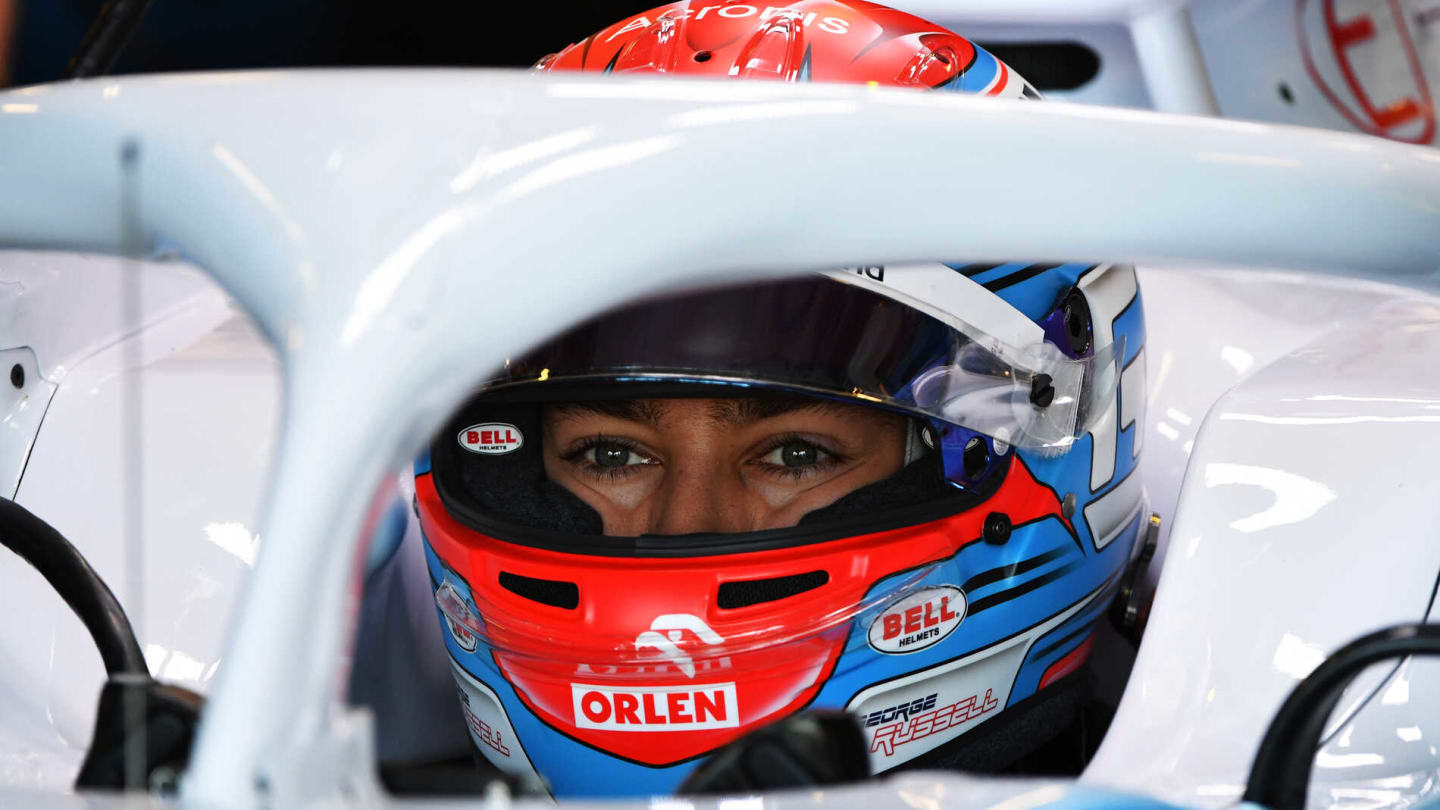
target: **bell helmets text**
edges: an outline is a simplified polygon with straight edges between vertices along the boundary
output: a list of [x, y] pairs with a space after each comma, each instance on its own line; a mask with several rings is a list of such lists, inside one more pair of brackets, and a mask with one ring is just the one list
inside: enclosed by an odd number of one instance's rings
[[523, 436], [520, 430], [514, 425], [502, 423], [486, 423], [469, 426], [458, 433], [457, 439], [461, 447], [471, 452], [487, 455], [500, 455], [512, 452], [523, 446]]
[[965, 615], [967, 603], [963, 591], [951, 585], [923, 589], [900, 600], [888, 607], [872, 621], [868, 634], [870, 645], [879, 652], [890, 654], [904, 654], [924, 649], [941, 641], [959, 626]]
[[673, 686], [638, 686], [629, 688], [571, 683], [576, 728], [616, 731], [679, 731], [735, 728], [740, 725], [735, 682], [713, 684]]

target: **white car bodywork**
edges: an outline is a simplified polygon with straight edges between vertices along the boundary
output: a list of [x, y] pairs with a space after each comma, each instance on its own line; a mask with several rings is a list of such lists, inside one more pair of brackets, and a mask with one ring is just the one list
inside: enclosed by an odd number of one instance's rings
[[[1440, 159], [1428, 151], [1356, 136], [1235, 123], [857, 89], [581, 79], [478, 72], [178, 76], [33, 88], [0, 96], [0, 245], [59, 253], [0, 252], [0, 282], [13, 285], [3, 342], [37, 386], [9, 403], [7, 448], [33, 447], [16, 497], [75, 541], [131, 611], [154, 674], [212, 694], [184, 797], [215, 806], [375, 797], [368, 722], [341, 704], [363, 525], [394, 465], [410, 455], [486, 368], [564, 325], [634, 296], [706, 281], [866, 261], [1043, 256], [1139, 260], [1151, 330], [1145, 484], [1174, 537], [1150, 628], [1115, 724], [1085, 778], [1193, 804], [1233, 800], [1265, 723], [1290, 687], [1332, 649], [1375, 627], [1427, 615], [1440, 563], [1428, 534], [1436, 507], [1423, 493], [1438, 384], [1427, 378], [1440, 302], [1430, 295], [1440, 257]], [[102, 672], [80, 625], [21, 562], [2, 559], [0, 603], [28, 620], [0, 628], [7, 724], [0, 731], [0, 774], [9, 788], [64, 790], [82, 753]], [[143, 331], [118, 314], [123, 261], [87, 256], [136, 244], [178, 245], [251, 312], [276, 353], [241, 325], [224, 296], [173, 263], [146, 267]], [[142, 577], [134, 577], [120, 541], [126, 531], [124, 391], [143, 385]], [[896, 184], [962, 180], [982, 210], [1025, 211], [1029, 228], [1007, 230], [892, 193]], [[1388, 741], [1374, 774], [1389, 786], [1336, 789], [1419, 792], [1427, 785], [1399, 786], [1395, 743]], [[1369, 743], [1364, 729], [1334, 736], [1332, 757]], [[708, 192], [673, 205], [676, 177]], [[242, 600], [233, 602], [261, 536], [266, 538]], [[945, 806], [969, 806], [983, 794], [950, 792]], [[833, 796], [873, 804], [874, 788]], [[780, 185], [768, 173], [777, 165], [794, 174]]]

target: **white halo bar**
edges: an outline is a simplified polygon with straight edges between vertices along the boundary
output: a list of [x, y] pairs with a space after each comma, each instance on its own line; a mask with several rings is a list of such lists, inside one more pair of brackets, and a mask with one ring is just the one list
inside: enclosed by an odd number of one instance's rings
[[[186, 800], [218, 806], [251, 806], [263, 775], [275, 801], [324, 792], [339, 661], [349, 632], [345, 608], [362, 517], [375, 483], [393, 460], [418, 448], [454, 402], [504, 359], [565, 325], [640, 295], [742, 278], [868, 263], [950, 260], [1182, 261], [1296, 268], [1432, 283], [1440, 258], [1440, 153], [1359, 136], [1244, 123], [831, 85], [800, 86], [532, 75], [503, 71], [322, 71], [90, 80], [0, 93], [0, 246], [117, 251], [122, 242], [120, 151], [127, 140], [139, 147], [131, 216], [146, 237], [176, 244], [235, 295], [274, 340], [287, 368], [286, 427], [277, 452], [259, 559], [245, 593], [184, 787]], [[334, 441], [337, 414], [359, 442]]]

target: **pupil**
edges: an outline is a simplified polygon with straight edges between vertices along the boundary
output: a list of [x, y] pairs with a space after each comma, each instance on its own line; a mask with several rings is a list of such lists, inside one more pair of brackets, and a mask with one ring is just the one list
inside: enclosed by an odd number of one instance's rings
[[814, 465], [818, 461], [816, 448], [811, 445], [800, 443], [785, 444], [781, 449], [781, 460], [786, 467], [800, 467]]
[[599, 467], [616, 468], [625, 466], [630, 453], [629, 449], [618, 445], [610, 444], [606, 445], [598, 445], [595, 449], [595, 462]]

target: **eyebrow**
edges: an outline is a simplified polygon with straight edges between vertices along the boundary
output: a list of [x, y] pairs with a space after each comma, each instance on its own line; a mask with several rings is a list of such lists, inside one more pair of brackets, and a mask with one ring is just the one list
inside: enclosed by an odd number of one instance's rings
[[[809, 410], [849, 413], [849, 406], [825, 400], [794, 396], [760, 396], [718, 400], [709, 407], [709, 416], [716, 421], [732, 427], [742, 426], [791, 412]], [[552, 406], [560, 417], [575, 417], [585, 413], [592, 413], [645, 424], [658, 428], [667, 408], [653, 400], [638, 400], [600, 400], [567, 402]]]
[[644, 423], [653, 427], [658, 427], [664, 415], [664, 408], [648, 400], [593, 400], [559, 403], [553, 406], [555, 413], [562, 418], [574, 418], [587, 413], [597, 414], [629, 421]]

